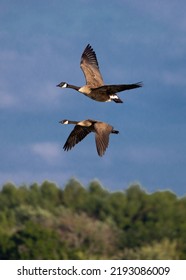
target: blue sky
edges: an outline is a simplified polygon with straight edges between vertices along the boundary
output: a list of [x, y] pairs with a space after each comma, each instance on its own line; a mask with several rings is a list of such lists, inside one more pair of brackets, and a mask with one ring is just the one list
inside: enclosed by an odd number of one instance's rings
[[[108, 190], [121, 190], [138, 181], [148, 192], [169, 189], [182, 196], [186, 193], [185, 173], [186, 161], [186, 21], [185, 13], [186, 9], [185, 0], [176, 1], [166, 0], [162, 1], [136, 0], [93, 1], [87, 0], [72, 1], [48, 0], [16, 1], [0, 0], [0, 120], [0, 146], [0, 184], [11, 181], [17, 184], [40, 182], [46, 179], [55, 182], [60, 186], [64, 186], [70, 178], [75, 177], [86, 186], [91, 180], [98, 179]], [[80, 56], [88, 42], [92, 45], [97, 55], [101, 72], [106, 84], [144, 82], [144, 88], [118, 93], [124, 104], [96, 102], [70, 89], [63, 90], [55, 86], [60, 82], [64, 81], [80, 86], [85, 84], [83, 73], [80, 68]], [[58, 121], [65, 118], [79, 120], [90, 118], [108, 122], [120, 131], [120, 135], [111, 135], [109, 147], [102, 158], [98, 157], [95, 146], [94, 135], [90, 135], [69, 152], [64, 152], [62, 148], [73, 126], [61, 126]]]

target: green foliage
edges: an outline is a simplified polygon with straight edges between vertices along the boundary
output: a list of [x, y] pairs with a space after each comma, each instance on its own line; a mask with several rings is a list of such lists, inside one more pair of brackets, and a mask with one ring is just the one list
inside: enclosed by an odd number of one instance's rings
[[[9, 238], [9, 240], [4, 237], [0, 240], [2, 245], [2, 252], [0, 252], [1, 259], [11, 259], [16, 260], [23, 259], [27, 260], [32, 259], [66, 259], [76, 256], [69, 251], [67, 249], [64, 243], [60, 239], [58, 234], [54, 231], [50, 229], [42, 227], [41, 225], [30, 222], [27, 222], [24, 228], [18, 231], [13, 235]], [[8, 245], [6, 248], [6, 244]]]
[[124, 249], [124, 251], [118, 256], [122, 259], [129, 260], [165, 260], [170, 259], [175, 260], [179, 259], [178, 245], [177, 244], [176, 240], [172, 241], [168, 239], [162, 239], [160, 242], [156, 241], [152, 242], [152, 244], [146, 244], [138, 248], [131, 249], [131, 248]]
[[185, 240], [186, 232], [186, 197], [179, 198], [170, 191], [157, 192], [149, 194], [138, 184], [134, 184], [128, 187], [126, 191], [111, 192], [107, 191], [98, 181], [92, 181], [86, 189], [80, 182], [73, 178], [67, 182], [63, 189], [58, 187], [55, 183], [45, 181], [40, 185], [35, 183], [30, 186], [23, 185], [18, 187], [11, 183], [4, 184], [0, 192], [0, 259], [158, 259], [186, 259], [186, 244]]
[[81, 214], [74, 213], [71, 211], [67, 210], [62, 212], [59, 222], [59, 227], [62, 238], [67, 241], [70, 248], [74, 248], [88, 259], [94, 258], [98, 259], [110, 256], [115, 248], [117, 241], [117, 229], [108, 224], [95, 219], [90, 217], [86, 214], [82, 212]]
[[86, 191], [84, 187], [76, 180], [75, 179], [71, 179], [66, 185], [62, 195], [62, 202], [65, 206], [75, 210], [78, 210], [82, 208], [85, 200], [86, 200]]

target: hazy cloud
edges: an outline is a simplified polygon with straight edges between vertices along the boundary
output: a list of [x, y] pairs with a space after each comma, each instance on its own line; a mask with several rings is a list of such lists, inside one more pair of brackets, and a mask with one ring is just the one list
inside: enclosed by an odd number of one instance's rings
[[40, 157], [44, 160], [48, 162], [46, 163], [50, 163], [52, 164], [59, 160], [60, 152], [61, 152], [59, 144], [54, 142], [39, 142], [41, 143], [36, 143], [32, 144], [31, 149], [34, 154]]
[[3, 91], [0, 91], [0, 108], [8, 108], [16, 106], [17, 101], [16, 98], [7, 92]]

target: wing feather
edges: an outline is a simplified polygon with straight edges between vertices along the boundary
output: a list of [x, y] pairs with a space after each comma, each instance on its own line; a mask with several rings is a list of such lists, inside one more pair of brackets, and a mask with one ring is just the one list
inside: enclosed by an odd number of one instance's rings
[[86, 84], [90, 86], [92, 88], [94, 88], [102, 86], [104, 84], [102, 76], [100, 72], [98, 63], [96, 55], [94, 51], [90, 45], [88, 44], [83, 53], [81, 57], [81, 59], [80, 66], [84, 74], [86, 80]]
[[71, 149], [77, 144], [81, 141], [91, 132], [87, 127], [83, 127], [78, 125], [76, 125], [72, 131], [67, 139], [65, 145], [64, 143], [63, 149], [67, 151]]
[[113, 128], [113, 127], [108, 124], [99, 122], [94, 125], [95, 131], [95, 139], [97, 151], [99, 156], [103, 156], [109, 144], [109, 136]]
[[101, 93], [106, 93], [110, 95], [119, 92], [123, 91], [137, 88], [142, 87], [142, 83], [140, 81], [139, 83], [131, 84], [126, 84], [110, 85], [104, 85], [99, 87], [95, 89], [93, 89], [93, 93], [95, 91], [97, 91]]

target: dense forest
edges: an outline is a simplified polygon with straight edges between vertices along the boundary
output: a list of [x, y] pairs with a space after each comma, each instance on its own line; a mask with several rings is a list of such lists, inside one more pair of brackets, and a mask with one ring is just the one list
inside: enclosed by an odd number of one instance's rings
[[71, 179], [61, 188], [51, 182], [45, 181], [40, 185], [36, 183], [29, 186], [25, 185], [17, 186], [11, 183], [7, 183], [2, 186], [0, 193], [0, 259], [26, 259], [86, 259], [154, 259], [158, 260], [167, 259], [186, 259], [186, 197], [179, 198], [173, 193], [169, 191], [156, 192], [149, 194], [138, 184], [131, 185], [125, 191], [110, 192], [106, 189], [102, 187], [98, 181], [91, 181], [87, 187], [82, 186], [80, 182], [75, 179]]

